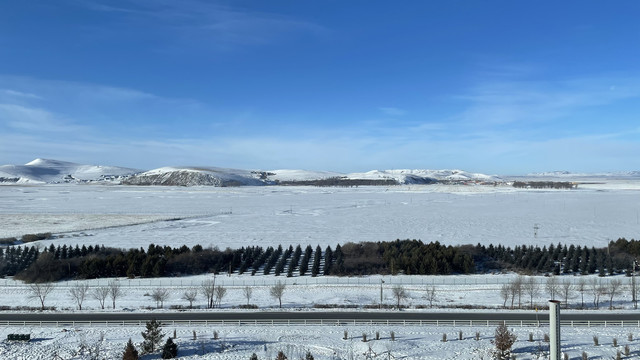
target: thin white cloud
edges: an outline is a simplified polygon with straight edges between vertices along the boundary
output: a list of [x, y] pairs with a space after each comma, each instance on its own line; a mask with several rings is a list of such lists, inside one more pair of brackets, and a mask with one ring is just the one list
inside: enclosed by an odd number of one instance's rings
[[[551, 95], [567, 95], [558, 99], [545, 93], [542, 85], [532, 86], [528, 83], [513, 82], [508, 86], [478, 86], [457, 101], [470, 107], [446, 119], [420, 120], [414, 111], [398, 121], [354, 121], [342, 126], [327, 128], [317, 124], [317, 129], [299, 122], [285, 128], [261, 127], [256, 119], [262, 119], [263, 114], [239, 110], [235, 115], [243, 132], [229, 130], [229, 126], [216, 125], [206, 131], [192, 130], [183, 120], [193, 116], [195, 126], [205, 119], [220, 125], [218, 117], [206, 105], [187, 99], [169, 99], [141, 91], [97, 85], [33, 79], [0, 77], [0, 88], [42, 96], [45, 100], [24, 98], [17, 102], [0, 101], [0, 164], [26, 162], [38, 157], [58, 158], [78, 162], [112, 164], [146, 169], [168, 165], [203, 165], [253, 169], [298, 168], [347, 172], [394, 168], [454, 168], [487, 173], [523, 173], [553, 169], [577, 171], [596, 171], [640, 169], [640, 161], [635, 154], [640, 153], [637, 124], [595, 133], [578, 131], [531, 136], [537, 126], [508, 126], [495, 120], [515, 118], [521, 123], [553, 124], [559, 117], [589, 106], [588, 99], [599, 93], [597, 82], [578, 82], [555, 91], [550, 87]], [[618, 84], [616, 91], [624, 94], [599, 101], [605, 105], [637, 96], [631, 81], [606, 81]], [[139, 123], [157, 117], [163, 121]], [[538, 114], [526, 114], [540, 108]]]
[[164, 35], [163, 40], [170, 40], [179, 41], [182, 45], [198, 43], [216, 44], [224, 48], [232, 44], [267, 44], [279, 40], [288, 36], [305, 34], [319, 36], [329, 32], [326, 28], [311, 21], [272, 13], [249, 11], [239, 7], [225, 6], [218, 2], [194, 0], [162, 0], [146, 1], [127, 1], [116, 7], [101, 1], [80, 2], [79, 4], [95, 11], [108, 12], [121, 16], [136, 24], [147, 21], [149, 27], [158, 27], [165, 30], [158, 32]]
[[34, 94], [28, 93], [26, 93], [10, 89], [3, 89], [2, 92], [3, 93], [10, 96], [14, 97], [32, 99], [41, 99], [43, 98], [39, 96]]
[[[470, 127], [497, 127], [504, 125], [513, 124], [517, 126], [523, 126], [547, 123], [552, 123], [561, 119], [571, 119], [578, 113], [586, 109], [598, 108], [610, 105], [620, 101], [636, 98], [640, 99], [640, 83], [636, 81], [634, 77], [599, 77], [568, 79], [549, 81], [522, 79], [517, 78], [509, 80], [504, 78], [494, 81], [490, 79], [482, 82], [463, 95], [454, 97], [466, 107], [462, 112], [452, 117], [453, 120]], [[612, 82], [619, 84], [614, 92], [609, 89]]]
[[0, 123], [12, 129], [20, 131], [43, 133], [76, 133], [85, 128], [72, 123], [49, 111], [43, 109], [12, 104], [0, 104]]

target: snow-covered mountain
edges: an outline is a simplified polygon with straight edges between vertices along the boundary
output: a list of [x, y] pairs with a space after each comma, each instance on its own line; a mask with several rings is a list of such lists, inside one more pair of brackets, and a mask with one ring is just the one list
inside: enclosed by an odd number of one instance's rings
[[92, 165], [85, 165], [62, 161], [38, 158], [24, 165], [4, 165], [0, 166], [0, 183], [32, 183], [36, 184], [41, 183], [72, 183], [100, 181], [116, 181], [140, 171], [139, 170], [121, 167]]
[[389, 170], [374, 170], [366, 172], [345, 173], [288, 169], [270, 170], [250, 170], [209, 167], [164, 167], [148, 171], [112, 166], [86, 165], [56, 160], [36, 159], [24, 165], [0, 165], [0, 184], [22, 184], [104, 182], [112, 182], [130, 185], [211, 186], [237, 186], [286, 185], [322, 185], [326, 186], [347, 185], [429, 184], [433, 183], [506, 182], [518, 180], [575, 181], [579, 182], [613, 180], [640, 180], [640, 171], [589, 173], [574, 173], [566, 171], [558, 171], [530, 174], [522, 176], [501, 176], [467, 172], [462, 170], [395, 169]]
[[392, 179], [401, 184], [410, 184], [429, 183], [437, 181], [453, 181], [457, 182], [472, 181], [485, 181], [489, 182], [498, 181], [503, 181], [500, 177], [493, 175], [488, 175], [476, 173], [471, 173], [460, 170], [439, 170], [413, 169], [400, 169], [396, 170], [386, 170], [380, 171], [376, 170], [363, 173], [353, 173], [346, 176], [352, 179]]
[[377, 182], [384, 181], [399, 184], [427, 184], [445, 181], [457, 182], [474, 181], [484, 181], [489, 182], [498, 181], [504, 181], [499, 177], [490, 175], [471, 173], [460, 170], [427, 170], [419, 169], [415, 170], [407, 169], [402, 169], [398, 170], [375, 170], [367, 172], [345, 174], [333, 172], [324, 172], [297, 170], [272, 170], [264, 172], [268, 180], [276, 182], [291, 184], [320, 180], [337, 179], [344, 182], [350, 181], [348, 180]]
[[255, 186], [264, 185], [268, 183], [265, 179], [260, 179], [262, 173], [236, 169], [230, 169], [211, 167], [164, 167], [131, 176], [121, 182], [124, 184], [131, 185], [154, 185], [177, 186]]

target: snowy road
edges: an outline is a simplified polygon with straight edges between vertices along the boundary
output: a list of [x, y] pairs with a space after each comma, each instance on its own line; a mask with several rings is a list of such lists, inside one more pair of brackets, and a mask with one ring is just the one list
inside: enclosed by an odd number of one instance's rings
[[[271, 311], [265, 312], [233, 312], [219, 311], [205, 312], [152, 312], [102, 313], [98, 312], [84, 313], [0, 313], [0, 322], [110, 322], [120, 322], [143, 321], [151, 320], [188, 322], [189, 321], [227, 321], [256, 322], [263, 323], [271, 321], [279, 322], [288, 321], [302, 321], [306, 320], [317, 323], [321, 320], [327, 323], [344, 322], [388, 321], [392, 322], [403, 321], [458, 321], [462, 322], [477, 321], [548, 321], [547, 311], [533, 312], [476, 312], [472, 311], [462, 312], [421, 312], [399, 311], [368, 311], [356, 312], [352, 311], [292, 312]], [[619, 313], [602, 311], [604, 312], [570, 312], [562, 314], [562, 321], [585, 322], [589, 321], [598, 322], [611, 321], [640, 322], [640, 313], [634, 312], [625, 312]]]

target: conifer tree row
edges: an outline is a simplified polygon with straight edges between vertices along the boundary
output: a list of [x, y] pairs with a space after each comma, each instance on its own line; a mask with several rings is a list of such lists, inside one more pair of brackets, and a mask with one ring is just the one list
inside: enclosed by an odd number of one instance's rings
[[394, 274], [457, 274], [480, 273], [495, 270], [507, 270], [527, 274], [572, 274], [576, 275], [597, 274], [601, 276], [632, 272], [634, 258], [640, 255], [640, 242], [621, 238], [604, 248], [599, 248], [576, 245], [550, 244], [546, 246], [525, 246], [481, 245], [446, 246], [437, 242], [427, 243], [417, 240], [398, 240], [391, 242], [371, 242], [338, 244], [333, 250], [330, 245], [323, 251], [318, 245], [314, 250], [309, 244], [303, 249], [301, 245], [275, 248], [255, 246], [221, 250], [197, 245], [190, 248], [186, 246], [177, 247], [149, 245], [147, 249], [137, 248], [126, 250], [93, 246], [48, 246], [41, 251], [35, 246], [11, 246], [0, 249], [0, 276], [12, 276], [30, 282], [54, 281], [64, 279], [87, 279], [107, 277], [152, 277], [190, 275], [208, 273], [234, 273], [243, 274], [250, 270], [252, 275], [282, 275], [285, 271], [288, 277], [295, 276]]

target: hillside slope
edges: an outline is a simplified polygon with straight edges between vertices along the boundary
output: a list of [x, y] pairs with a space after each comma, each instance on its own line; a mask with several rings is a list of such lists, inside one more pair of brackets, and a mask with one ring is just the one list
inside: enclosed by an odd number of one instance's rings
[[266, 181], [259, 179], [259, 174], [254, 172], [244, 170], [209, 167], [163, 167], [132, 176], [122, 181], [123, 184], [130, 185], [152, 185], [175, 186], [257, 186], [268, 184]]
[[132, 175], [140, 170], [121, 167], [93, 165], [85, 165], [62, 161], [38, 158], [24, 165], [4, 165], [0, 166], [0, 183], [74, 183], [100, 181], [118, 181], [124, 177]]

